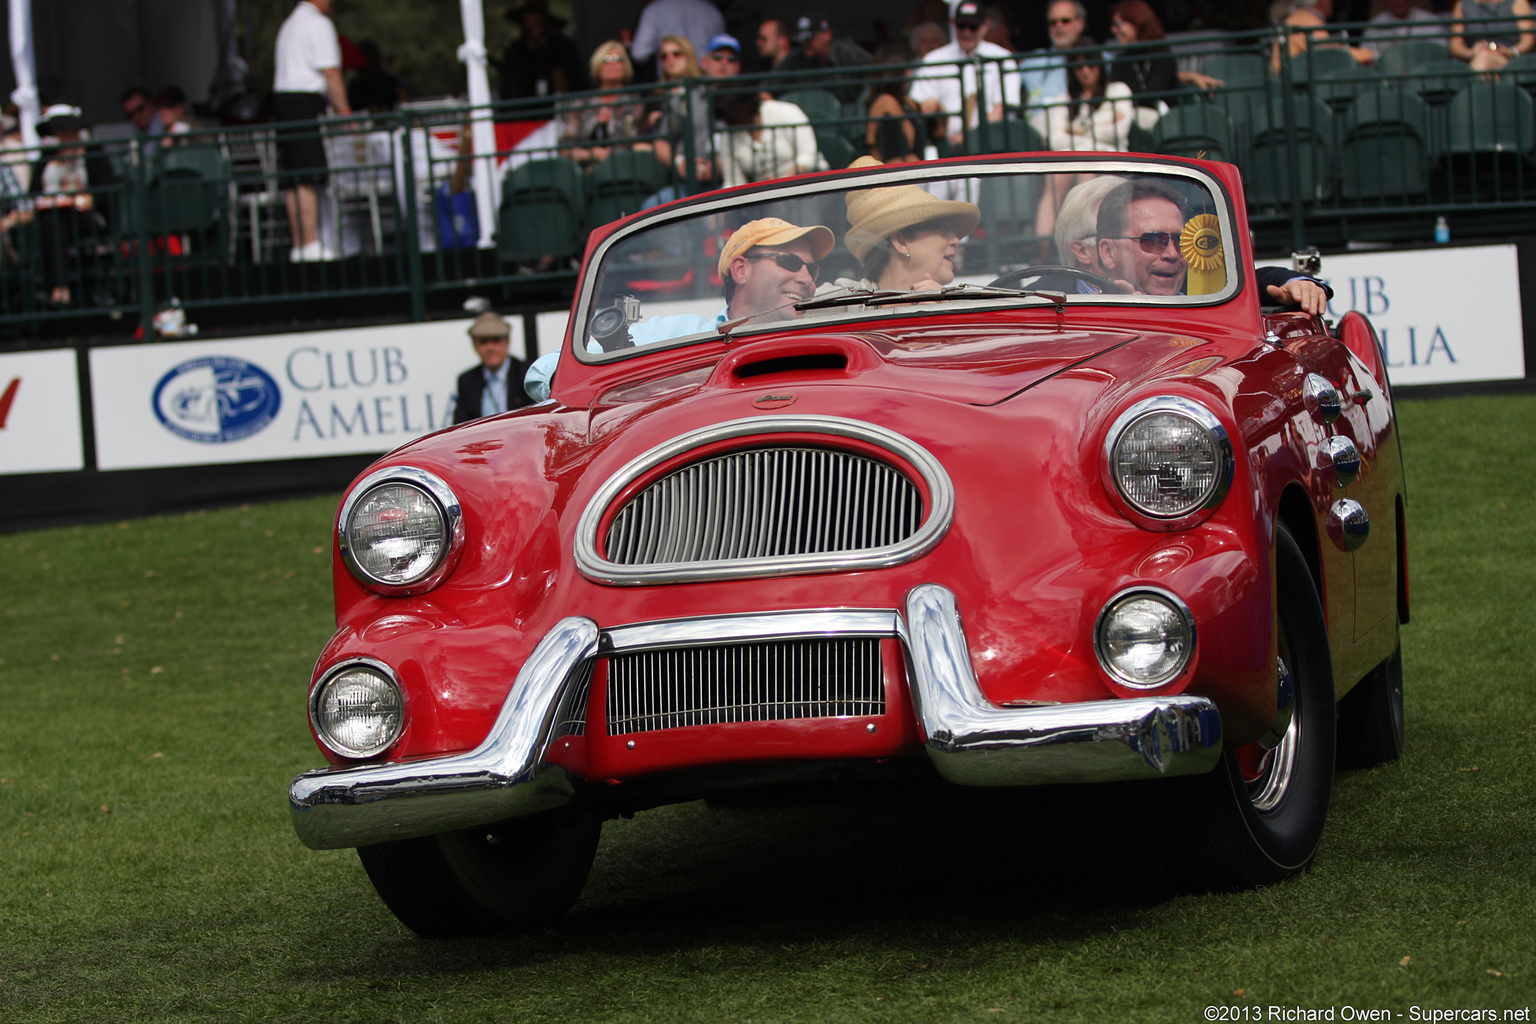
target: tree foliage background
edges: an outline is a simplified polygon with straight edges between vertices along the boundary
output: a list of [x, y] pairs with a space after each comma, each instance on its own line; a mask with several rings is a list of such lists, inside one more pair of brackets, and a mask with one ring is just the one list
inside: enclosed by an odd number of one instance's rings
[[[371, 39], [378, 43], [394, 73], [404, 78], [415, 98], [464, 94], [467, 89], [465, 69], [456, 52], [463, 39], [459, 0], [337, 0], [331, 14], [339, 32], [356, 43]], [[249, 55], [252, 67], [250, 85], [255, 92], [270, 90], [273, 70], [273, 48], [277, 32], [296, 0], [250, 0], [253, 24]], [[496, 60], [514, 35], [514, 25], [503, 16], [507, 3], [490, 0], [485, 5], [486, 46], [491, 58], [492, 91], [497, 89]]]

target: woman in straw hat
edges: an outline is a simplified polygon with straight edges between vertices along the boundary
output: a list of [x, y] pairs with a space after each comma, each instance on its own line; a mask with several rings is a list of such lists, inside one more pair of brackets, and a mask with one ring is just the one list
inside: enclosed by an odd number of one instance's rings
[[[850, 229], [844, 239], [848, 249], [860, 262], [863, 281], [849, 283], [887, 290], [936, 290], [953, 282], [960, 240], [974, 230], [980, 219], [979, 207], [967, 202], [939, 199], [917, 185], [899, 185], [852, 190], [845, 198]], [[851, 164], [852, 168], [879, 166], [880, 162], [866, 156]]]

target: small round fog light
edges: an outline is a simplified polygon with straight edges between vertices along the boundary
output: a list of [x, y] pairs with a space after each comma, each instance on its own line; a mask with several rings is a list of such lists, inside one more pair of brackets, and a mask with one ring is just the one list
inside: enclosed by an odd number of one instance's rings
[[348, 758], [368, 758], [386, 750], [400, 737], [404, 722], [404, 701], [399, 685], [384, 666], [371, 662], [349, 664], [331, 672], [315, 689], [311, 702], [311, 719], [318, 737], [333, 752]]
[[1153, 688], [1165, 684], [1178, 676], [1188, 664], [1194, 648], [1195, 634], [1192, 618], [1183, 603], [1165, 590], [1135, 589], [1118, 594], [1108, 602], [1100, 614], [1095, 631], [1095, 651], [1101, 666], [1121, 684], [1135, 688]]

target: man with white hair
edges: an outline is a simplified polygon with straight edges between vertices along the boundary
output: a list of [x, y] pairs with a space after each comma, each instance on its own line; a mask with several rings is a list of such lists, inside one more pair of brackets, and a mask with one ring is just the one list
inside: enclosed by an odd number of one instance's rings
[[1068, 93], [1065, 52], [1078, 47], [1086, 27], [1086, 7], [1078, 0], [1054, 0], [1046, 6], [1047, 29], [1051, 40], [1050, 49], [1032, 51], [1020, 58], [1019, 64], [1025, 104], [1032, 109]]
[[[921, 59], [924, 66], [916, 72], [908, 94], [925, 114], [948, 113], [947, 134], [954, 146], [963, 143], [965, 127], [977, 124], [982, 114], [990, 121], [1003, 120], [1005, 106], [1017, 107], [1021, 98], [1019, 76], [998, 59], [1011, 56], [1008, 50], [984, 39], [990, 23], [977, 0], [958, 0], [951, 9], [952, 41], [929, 52]], [[977, 57], [993, 59], [986, 62], [980, 81], [981, 96], [978, 100], [978, 79], [973, 59]], [[975, 109], [985, 102], [984, 112]]]

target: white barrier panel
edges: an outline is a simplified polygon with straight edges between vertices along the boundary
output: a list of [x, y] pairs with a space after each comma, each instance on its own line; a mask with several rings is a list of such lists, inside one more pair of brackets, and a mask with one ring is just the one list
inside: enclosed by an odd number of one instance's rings
[[1329, 311], [1335, 318], [1352, 309], [1369, 316], [1377, 330], [1394, 387], [1525, 378], [1524, 339], [1516, 245], [1502, 245], [1325, 256], [1322, 275], [1335, 292]]
[[84, 461], [76, 354], [72, 349], [0, 355], [0, 474], [77, 471], [84, 468]]
[[[457, 375], [477, 362], [467, 335], [469, 319], [190, 343], [99, 348], [90, 352], [98, 468], [117, 470], [381, 453], [451, 423]], [[521, 325], [515, 317], [511, 322], [513, 348], [521, 345]]]

